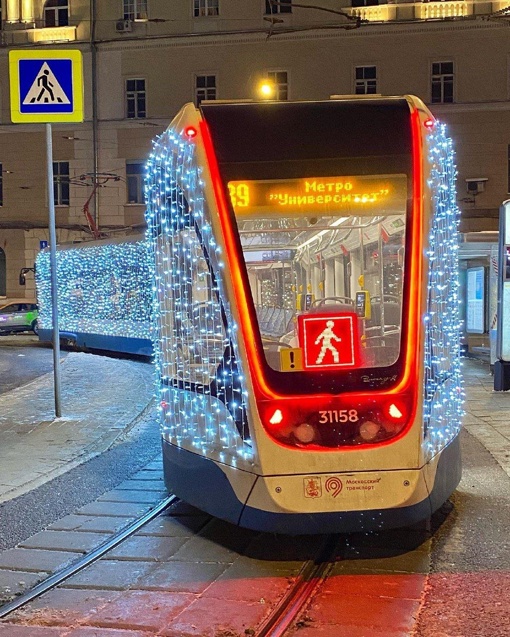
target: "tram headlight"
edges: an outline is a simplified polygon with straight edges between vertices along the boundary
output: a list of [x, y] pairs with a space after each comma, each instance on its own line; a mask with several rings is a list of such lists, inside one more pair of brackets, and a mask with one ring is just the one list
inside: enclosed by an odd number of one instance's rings
[[300, 443], [307, 444], [313, 442], [316, 436], [316, 431], [313, 425], [307, 423], [303, 423], [294, 428], [294, 434], [297, 439]]
[[374, 439], [378, 434], [381, 428], [381, 425], [371, 420], [367, 420], [361, 424], [359, 429], [359, 433], [362, 439], [366, 441], [370, 441]]

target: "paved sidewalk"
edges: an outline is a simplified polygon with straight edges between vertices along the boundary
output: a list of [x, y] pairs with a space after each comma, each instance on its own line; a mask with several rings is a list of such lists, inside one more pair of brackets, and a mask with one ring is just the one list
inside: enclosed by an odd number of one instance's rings
[[0, 502], [14, 498], [67, 471], [109, 448], [152, 403], [154, 389], [152, 365], [138, 361], [109, 358], [86, 353], [70, 352], [61, 363], [61, 418], [55, 418], [53, 373], [47, 374], [25, 385], [0, 396]]
[[475, 359], [462, 359], [462, 366], [466, 395], [464, 425], [468, 432], [481, 442], [507, 474], [510, 477], [510, 391], [502, 392], [494, 392], [493, 377], [490, 372], [488, 363]]

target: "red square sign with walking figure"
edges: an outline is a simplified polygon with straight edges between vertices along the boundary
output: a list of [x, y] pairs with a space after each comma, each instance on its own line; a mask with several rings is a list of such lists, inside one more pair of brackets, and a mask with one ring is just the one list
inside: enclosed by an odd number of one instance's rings
[[299, 342], [303, 352], [303, 369], [310, 370], [336, 369], [359, 366], [359, 349], [358, 318], [355, 312], [341, 312], [334, 314], [328, 313], [320, 314], [298, 315]]

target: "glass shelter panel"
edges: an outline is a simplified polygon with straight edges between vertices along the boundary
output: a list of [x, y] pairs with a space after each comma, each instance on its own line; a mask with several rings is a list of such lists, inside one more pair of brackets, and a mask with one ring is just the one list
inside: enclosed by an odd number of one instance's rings
[[407, 194], [407, 176], [402, 174], [391, 175], [314, 177], [283, 180], [255, 180], [229, 181], [228, 189], [236, 219], [259, 329], [268, 366], [277, 371], [313, 371], [384, 367], [394, 364], [400, 356]]

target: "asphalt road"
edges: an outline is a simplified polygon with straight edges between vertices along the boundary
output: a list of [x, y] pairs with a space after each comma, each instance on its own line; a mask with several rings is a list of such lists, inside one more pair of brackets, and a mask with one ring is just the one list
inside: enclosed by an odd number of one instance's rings
[[[53, 372], [53, 352], [51, 347], [40, 343], [35, 335], [22, 333], [14, 335], [0, 335], [0, 394], [7, 392], [15, 388], [26, 384], [45, 374]], [[61, 352], [61, 358], [66, 356], [68, 352]]]

